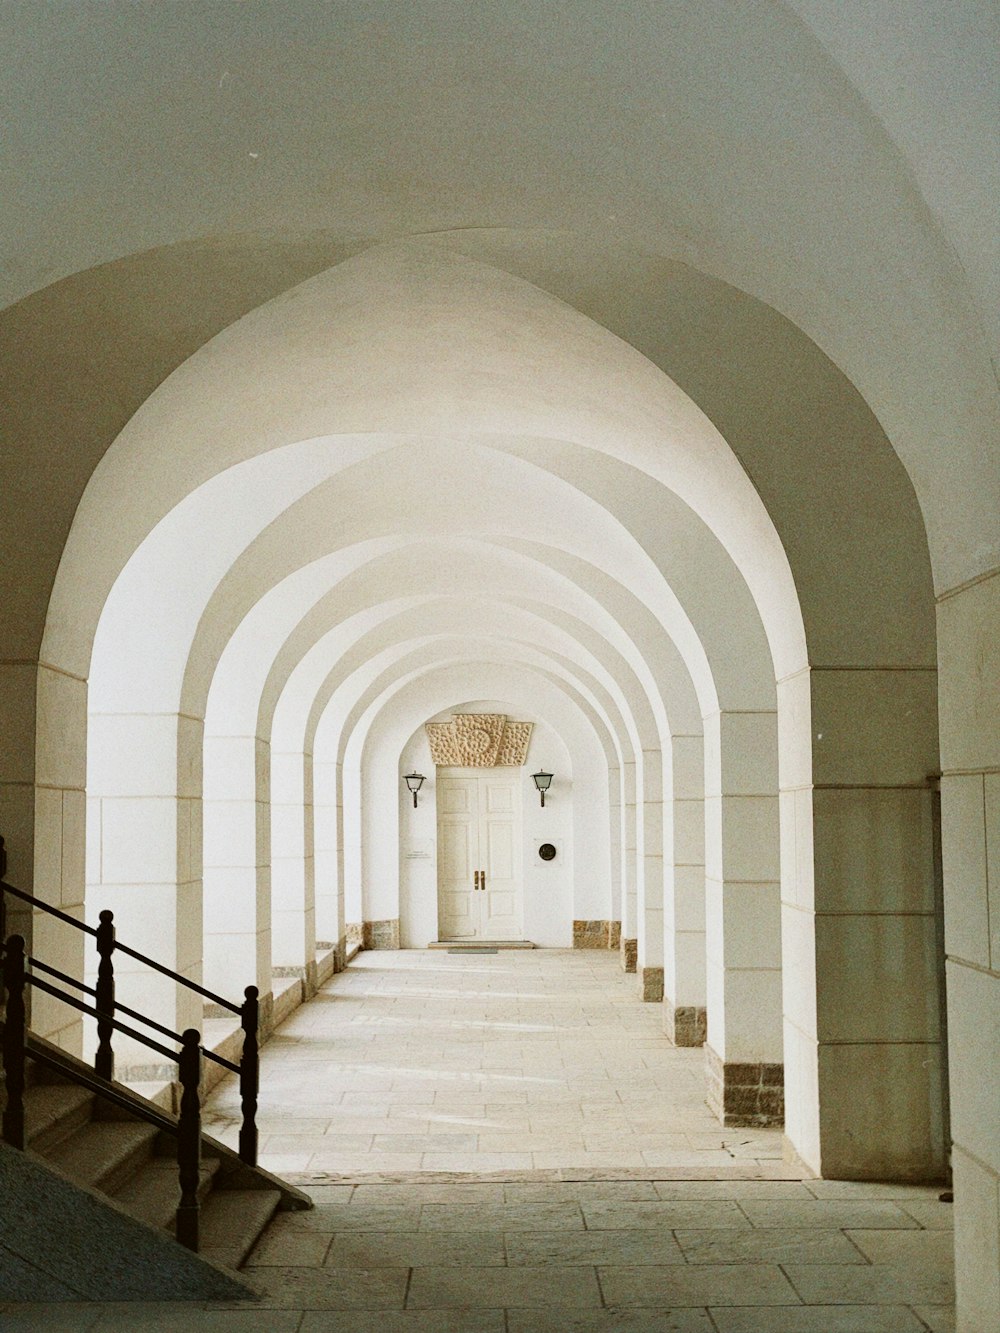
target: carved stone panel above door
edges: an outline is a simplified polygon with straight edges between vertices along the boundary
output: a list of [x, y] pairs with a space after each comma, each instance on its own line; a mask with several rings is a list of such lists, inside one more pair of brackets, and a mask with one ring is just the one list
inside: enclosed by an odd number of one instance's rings
[[464, 767], [522, 766], [525, 762], [533, 723], [511, 721], [503, 715], [485, 714], [454, 714], [448, 723], [427, 723], [426, 728], [433, 762], [437, 765]]

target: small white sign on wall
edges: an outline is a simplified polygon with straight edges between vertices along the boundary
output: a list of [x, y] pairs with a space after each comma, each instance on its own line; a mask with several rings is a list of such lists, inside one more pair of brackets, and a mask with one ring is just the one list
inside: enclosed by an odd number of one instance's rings
[[434, 839], [428, 838], [424, 839], [415, 839], [410, 842], [404, 854], [406, 860], [423, 860], [432, 859], [434, 850]]

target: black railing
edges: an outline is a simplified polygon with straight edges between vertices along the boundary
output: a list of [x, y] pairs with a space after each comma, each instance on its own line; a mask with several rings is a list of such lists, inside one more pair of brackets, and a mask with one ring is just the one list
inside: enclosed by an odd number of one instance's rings
[[[259, 1082], [259, 994], [256, 987], [247, 987], [240, 1007], [116, 940], [112, 912], [101, 911], [97, 928], [89, 926], [0, 879], [0, 939], [3, 943], [2, 980], [6, 1003], [2, 1042], [6, 1099], [1, 1132], [5, 1142], [23, 1150], [26, 1142], [24, 1103], [26, 1057], [32, 1052], [27, 1026], [25, 992], [28, 985], [54, 997], [96, 1020], [98, 1040], [94, 1063], [95, 1076], [108, 1084], [114, 1077], [113, 1032], [121, 1032], [177, 1064], [181, 1092], [179, 1114], [175, 1126], [181, 1195], [176, 1218], [176, 1238], [190, 1249], [198, 1250], [201, 1131], [200, 1088], [203, 1056], [239, 1076], [242, 1118], [239, 1136], [239, 1158], [251, 1167], [257, 1164], [257, 1137], [256, 1118]], [[115, 999], [114, 953], [126, 954], [240, 1017], [244, 1046], [239, 1065], [202, 1046], [201, 1033], [193, 1027], [180, 1034]], [[99, 961], [96, 987], [90, 987], [45, 962], [27, 955], [23, 936], [16, 934], [6, 939], [6, 899], [8, 894], [96, 938]], [[176, 1051], [115, 1017], [121, 1012], [181, 1047]], [[5, 871], [5, 857], [0, 837], [0, 877]], [[94, 998], [91, 1005], [72, 991]]]

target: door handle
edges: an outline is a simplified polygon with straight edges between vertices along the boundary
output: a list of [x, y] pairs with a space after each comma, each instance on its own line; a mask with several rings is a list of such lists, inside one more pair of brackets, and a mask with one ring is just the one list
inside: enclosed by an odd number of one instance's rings
[[486, 891], [486, 874], [484, 869], [480, 873], [480, 886], [481, 890]]
[[477, 869], [474, 873], [474, 891], [478, 891], [479, 887], [479, 877], [480, 873]]

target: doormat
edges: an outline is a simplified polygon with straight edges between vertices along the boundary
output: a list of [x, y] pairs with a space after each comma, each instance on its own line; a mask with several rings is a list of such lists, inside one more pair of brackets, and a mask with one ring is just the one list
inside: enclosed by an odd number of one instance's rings
[[450, 954], [490, 954], [494, 955], [498, 953], [498, 948], [486, 948], [474, 946], [460, 947], [449, 947], [446, 951]]

